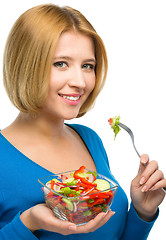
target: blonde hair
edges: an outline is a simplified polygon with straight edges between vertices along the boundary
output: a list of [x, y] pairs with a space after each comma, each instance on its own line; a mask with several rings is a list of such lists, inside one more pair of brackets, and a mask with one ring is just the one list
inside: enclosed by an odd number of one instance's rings
[[97, 96], [103, 87], [106, 78], [107, 70], [107, 58], [105, 48], [102, 40], [93, 27], [83, 15], [78, 11], [69, 7], [60, 7], [53, 4], [46, 4], [31, 8], [20, 16], [13, 26], [9, 34], [6, 44], [4, 55], [3, 75], [4, 79], [4, 85], [11, 101], [20, 111], [24, 112], [39, 113], [46, 100], [48, 93], [50, 75], [53, 56], [57, 42], [62, 33], [73, 29], [92, 38], [95, 46], [95, 55], [97, 63], [95, 71], [96, 77], [96, 82], [95, 87], [84, 104], [83, 104], [77, 117], [84, 115], [93, 105]]

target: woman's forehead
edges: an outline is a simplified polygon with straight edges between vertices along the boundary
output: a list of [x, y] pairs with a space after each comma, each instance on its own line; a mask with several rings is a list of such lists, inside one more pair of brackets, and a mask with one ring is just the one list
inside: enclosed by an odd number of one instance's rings
[[94, 43], [91, 37], [81, 33], [73, 31], [69, 31], [62, 33], [57, 43], [54, 54], [54, 58], [65, 57], [69, 57], [73, 56], [73, 57], [81, 54], [84, 58], [94, 58], [95, 53], [94, 49]]

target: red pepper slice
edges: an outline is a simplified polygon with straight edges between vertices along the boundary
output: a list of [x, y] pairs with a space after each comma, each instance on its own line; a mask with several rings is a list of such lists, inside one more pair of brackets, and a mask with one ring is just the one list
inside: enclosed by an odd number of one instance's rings
[[81, 178], [79, 179], [83, 182], [82, 183], [92, 186], [97, 186], [97, 184], [92, 183], [85, 179], [86, 178]]
[[112, 198], [110, 195], [109, 198], [106, 199], [106, 204], [108, 205], [110, 202]]
[[51, 180], [51, 189], [54, 190], [55, 181], [53, 180]]
[[113, 191], [111, 189], [110, 191], [106, 192], [109, 196], [113, 197]]
[[86, 195], [92, 193], [97, 193], [98, 191], [93, 189], [96, 187], [92, 186], [94, 187], [89, 187], [80, 194], [82, 195]]
[[96, 198], [100, 198], [98, 199], [105, 198], [110, 198], [108, 197], [110, 196], [105, 193], [101, 193], [103, 192], [95, 194], [90, 195], [92, 199], [93, 197], [93, 199]]
[[79, 179], [81, 180], [79, 175], [80, 173], [84, 173], [85, 166], [81, 166], [79, 169], [74, 172], [74, 178]]
[[80, 179], [81, 182], [87, 185], [93, 186], [97, 186], [97, 184], [94, 184], [88, 181], [88, 179], [87, 181], [85, 177], [82, 177], [78, 174], [83, 173], [84, 173], [85, 166], [81, 166], [79, 169], [74, 172], [74, 178], [76, 179]]
[[85, 184], [80, 181], [80, 182], [77, 183], [77, 186], [84, 189], [90, 189], [88, 188], [92, 186], [89, 186], [91, 185]]
[[106, 199], [106, 204], [109, 204], [113, 196], [113, 191], [112, 190], [108, 192], [107, 192], [109, 196], [110, 197]]
[[105, 202], [105, 199], [95, 199], [94, 202], [90, 203], [88, 203], [88, 207], [92, 207], [96, 205], [101, 204]]
[[[81, 197], [80, 196], [80, 200], [96, 199], [106, 199], [110, 197], [111, 196], [106, 193], [102, 192], [95, 193], [97, 192], [94, 193], [95, 194], [85, 195]], [[94, 191], [91, 192], [92, 194], [93, 192]]]
[[108, 121], [110, 126], [111, 124], [112, 126], [113, 120], [111, 117]]

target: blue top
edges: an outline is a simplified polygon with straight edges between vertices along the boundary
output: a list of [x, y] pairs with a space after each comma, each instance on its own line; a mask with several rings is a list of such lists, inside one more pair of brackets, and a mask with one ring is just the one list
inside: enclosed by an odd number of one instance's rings
[[[18, 150], [0, 133], [0, 240], [10, 240], [8, 239], [16, 240], [57, 240], [74, 240], [76, 239], [83, 240], [87, 239], [96, 240], [103, 238], [107, 240], [143, 240], [147, 239], [149, 233], [154, 223], [155, 222], [146, 222], [140, 219], [134, 209], [132, 202], [128, 212], [128, 201], [126, 195], [120, 186], [119, 186], [113, 203], [111, 209], [117, 213], [103, 226], [94, 232], [83, 234], [74, 234], [65, 236], [57, 233], [49, 232], [44, 230], [40, 230], [33, 233], [24, 225], [20, 219], [20, 213], [37, 204], [44, 202], [43, 194], [41, 191], [41, 187], [37, 180], [40, 178], [54, 173], [51, 172], [37, 164], [28, 158]], [[94, 131], [85, 126], [74, 124], [69, 125], [79, 134], [89, 151], [94, 161], [98, 173], [102, 174], [116, 182], [119, 185], [110, 171], [107, 155], [100, 138]]]

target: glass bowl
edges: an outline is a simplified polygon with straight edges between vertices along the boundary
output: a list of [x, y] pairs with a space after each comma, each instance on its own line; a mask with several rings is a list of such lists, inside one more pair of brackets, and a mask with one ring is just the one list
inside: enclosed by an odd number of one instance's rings
[[[87, 169], [84, 169], [85, 174], [89, 174], [88, 180], [92, 182], [93, 185], [89, 185], [89, 187], [85, 184], [80, 181], [81, 180], [76, 180], [73, 176], [76, 170], [60, 173], [53, 175], [48, 176], [38, 179], [39, 183], [43, 185], [42, 189], [47, 206], [52, 209], [56, 217], [62, 220], [66, 220], [74, 223], [77, 225], [81, 225], [86, 223], [92, 219], [96, 216], [101, 212], [107, 212], [110, 208], [117, 190], [118, 186], [116, 183], [104, 176], [91, 171]], [[103, 187], [94, 186], [95, 182], [100, 182], [100, 185], [105, 184], [104, 190], [102, 189]], [[84, 174], [81, 176], [84, 177]]]

